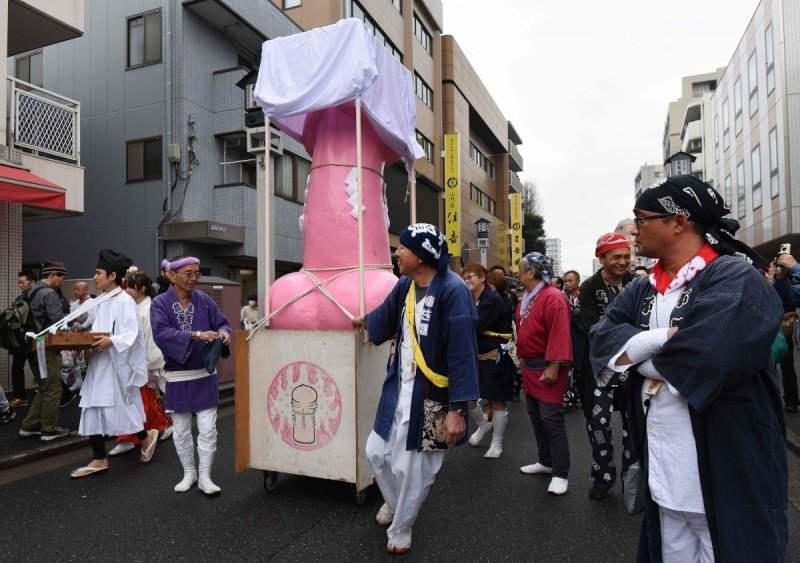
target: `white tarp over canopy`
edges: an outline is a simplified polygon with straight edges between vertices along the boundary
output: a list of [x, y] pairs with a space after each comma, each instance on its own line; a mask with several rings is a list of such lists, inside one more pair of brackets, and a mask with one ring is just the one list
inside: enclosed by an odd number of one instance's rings
[[262, 57], [254, 92], [255, 99], [269, 120], [290, 136], [301, 142], [306, 119], [309, 113], [361, 98], [363, 108], [381, 139], [394, 151], [405, 158], [409, 170], [417, 158], [424, 156], [424, 152], [415, 139], [416, 111], [410, 71], [400, 63], [375, 38], [359, 19], [344, 19], [332, 25], [285, 37], [276, 38], [262, 43]]

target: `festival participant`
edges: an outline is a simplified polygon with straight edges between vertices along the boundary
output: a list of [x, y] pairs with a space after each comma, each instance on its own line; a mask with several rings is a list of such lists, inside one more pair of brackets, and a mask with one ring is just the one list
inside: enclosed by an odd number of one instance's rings
[[[165, 411], [172, 415], [174, 431], [173, 441], [184, 472], [184, 478], [173, 488], [177, 492], [187, 492], [194, 483], [207, 495], [218, 495], [221, 489], [211, 479], [210, 474], [216, 449], [217, 437], [216, 421], [219, 398], [215, 364], [210, 366], [204, 360], [204, 349], [212, 351], [212, 346], [220, 346], [215, 341], [220, 340], [225, 352], [230, 341], [232, 329], [215, 302], [205, 293], [195, 289], [201, 277], [198, 258], [181, 257], [161, 262], [172, 285], [167, 292], [157, 296], [150, 305], [150, 317], [154, 340], [164, 356], [166, 384], [165, 395]], [[197, 445], [199, 466], [195, 468], [194, 447], [192, 432], [192, 413], [196, 414], [198, 429]]]
[[403, 554], [411, 548], [412, 526], [434, 480], [442, 465], [445, 449], [462, 443], [466, 433], [466, 401], [478, 400], [477, 351], [475, 331], [477, 312], [472, 297], [462, 279], [448, 269], [449, 257], [446, 239], [436, 226], [422, 223], [410, 225], [402, 232], [396, 253], [402, 277], [385, 301], [367, 316], [355, 319], [353, 323], [358, 329], [366, 324], [372, 341], [379, 344], [396, 337], [397, 351], [386, 375], [373, 429], [367, 441], [366, 452], [385, 502], [376, 516], [377, 524], [388, 527], [387, 553]]
[[96, 336], [92, 356], [80, 395], [81, 417], [78, 433], [89, 438], [94, 457], [87, 465], [73, 470], [69, 475], [76, 479], [107, 471], [108, 467], [104, 436], [135, 434], [141, 443], [141, 461], [145, 463], [151, 461], [157, 442], [158, 430], [144, 431], [144, 409], [138, 388], [147, 382], [145, 349], [135, 303], [119, 286], [132, 262], [126, 255], [108, 249], [100, 250], [98, 263], [93, 279], [98, 290], [104, 291], [104, 299], [98, 304], [93, 328], [94, 332], [108, 332], [110, 336]]
[[[159, 433], [159, 441], [164, 441], [172, 435], [173, 429], [172, 425], [157, 397], [160, 381], [163, 377], [164, 358], [153, 339], [150, 323], [150, 307], [152, 299], [155, 295], [153, 284], [148, 274], [133, 267], [126, 272], [125, 284], [126, 291], [136, 302], [142, 332], [144, 339], [147, 363], [148, 382], [140, 388], [145, 415], [145, 430], [156, 429]], [[109, 453], [110, 457], [131, 451], [139, 441], [135, 435], [120, 435], [117, 439], [117, 444]]]
[[[492, 426], [478, 403], [470, 403], [470, 416], [478, 428], [468, 439], [470, 446], [478, 446], [485, 435], [492, 430], [492, 439], [490, 447], [484, 455], [485, 458], [499, 458], [502, 453], [503, 440], [508, 418], [506, 401], [510, 401], [513, 388], [513, 373], [509, 372], [498, 374], [496, 369], [499, 346], [508, 342], [512, 338], [511, 324], [502, 300], [498, 294], [486, 285], [487, 271], [483, 266], [477, 263], [469, 263], [462, 270], [461, 274], [475, 301], [478, 312], [477, 337], [479, 368], [479, 386], [481, 399], [491, 402], [492, 414]], [[501, 368], [506, 366], [501, 363]]]
[[597, 323], [620, 292], [633, 279], [628, 270], [631, 260], [630, 246], [627, 237], [620, 233], [606, 233], [597, 238], [595, 255], [602, 266], [594, 275], [583, 282], [580, 287], [580, 314], [577, 324], [582, 353], [579, 385], [581, 394], [585, 397], [583, 407], [588, 437], [592, 450], [591, 477], [593, 481], [587, 495], [594, 500], [601, 500], [606, 497], [617, 477], [617, 470], [614, 461], [614, 448], [611, 422], [613, 410], [619, 411], [622, 419], [622, 448], [621, 467], [623, 475], [636, 458], [630, 443], [630, 433], [624, 392], [616, 393], [616, 386], [597, 388], [589, 357], [589, 333], [593, 325]]
[[517, 312], [517, 352], [522, 364], [523, 386], [528, 412], [535, 433], [538, 449], [538, 462], [520, 468], [521, 472], [527, 474], [553, 474], [547, 492], [554, 495], [562, 495], [567, 492], [570, 457], [567, 437], [562, 409], [562, 399], [569, 380], [569, 365], [572, 360], [572, 350], [570, 334], [570, 314], [567, 296], [560, 290], [548, 284], [552, 276], [552, 265], [547, 257], [537, 252], [526, 254], [520, 262], [519, 279], [525, 290]]
[[787, 465], [784, 421], [771, 347], [784, 315], [779, 298], [756, 268], [767, 268], [767, 261], [732, 236], [738, 229], [738, 221], [722, 218], [730, 212], [719, 193], [694, 176], [673, 176], [644, 191], [635, 204], [633, 235], [640, 255], [659, 259], [648, 277], [637, 278], [617, 297], [591, 332], [591, 361], [599, 382], [612, 381], [627, 370], [634, 373], [628, 381], [630, 419], [635, 445], [642, 445], [647, 490], [643, 494], [645, 509], [638, 561], [786, 561], [787, 540]]

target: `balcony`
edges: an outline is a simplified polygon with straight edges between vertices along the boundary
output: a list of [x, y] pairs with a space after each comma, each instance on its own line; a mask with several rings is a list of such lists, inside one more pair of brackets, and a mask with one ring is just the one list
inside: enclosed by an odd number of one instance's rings
[[8, 19], [6, 23], [8, 32], [7, 45], [7, 56], [12, 56], [79, 37], [83, 35], [84, 31], [85, 0], [60, 0], [56, 2], [49, 0], [17, 0], [8, 2]]
[[519, 172], [523, 170], [523, 160], [521, 155], [517, 147], [513, 142], [509, 140], [508, 142], [509, 162], [509, 168], [515, 172]]
[[523, 193], [523, 185], [517, 174], [509, 169], [509, 186], [512, 191], [516, 193]]
[[80, 165], [80, 103], [55, 93], [8, 76], [8, 89], [9, 126], [7, 134], [6, 144], [21, 160], [20, 164], [36, 174], [66, 189], [66, 213], [82, 212], [84, 207], [83, 197], [84, 189], [84, 170]]

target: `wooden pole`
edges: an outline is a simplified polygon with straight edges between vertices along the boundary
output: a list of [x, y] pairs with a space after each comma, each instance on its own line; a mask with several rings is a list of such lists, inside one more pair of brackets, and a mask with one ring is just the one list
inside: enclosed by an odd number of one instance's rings
[[358, 228], [359, 292], [359, 316], [363, 318], [366, 314], [365, 292], [364, 251], [363, 208], [362, 139], [362, 107], [360, 96], [355, 99], [356, 111], [356, 138], [357, 160], [357, 206]]
[[417, 209], [416, 178], [416, 171], [412, 162], [410, 184], [410, 223], [415, 225], [416, 221]]
[[[271, 235], [272, 231], [271, 224], [271, 210], [272, 206], [271, 193], [270, 152], [271, 143], [270, 124], [269, 118], [265, 116], [265, 127], [264, 166], [264, 182], [265, 200], [264, 207], [265, 211], [264, 230], [264, 255], [266, 276], [264, 287], [264, 312], [265, 318], [271, 314], [270, 293], [272, 269], [272, 260]], [[269, 326], [269, 321], [265, 324]]]

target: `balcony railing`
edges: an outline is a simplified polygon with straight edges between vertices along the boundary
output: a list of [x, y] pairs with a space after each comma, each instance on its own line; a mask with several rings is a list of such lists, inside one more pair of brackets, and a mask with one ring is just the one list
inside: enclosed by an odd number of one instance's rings
[[523, 193], [523, 185], [517, 174], [509, 169], [509, 185], [514, 192], [519, 193]]
[[80, 103], [76, 101], [12, 77], [7, 77], [9, 81], [10, 108], [9, 115], [11, 120], [8, 145], [37, 155], [80, 164]]
[[523, 160], [521, 155], [517, 147], [513, 142], [509, 140], [508, 142], [509, 160], [509, 168], [517, 172], [522, 171], [523, 169]]

